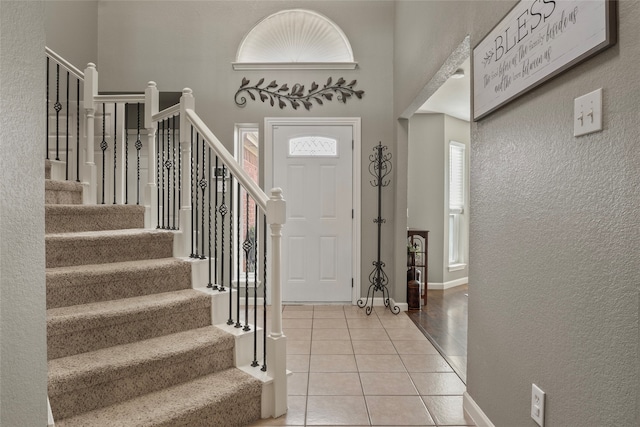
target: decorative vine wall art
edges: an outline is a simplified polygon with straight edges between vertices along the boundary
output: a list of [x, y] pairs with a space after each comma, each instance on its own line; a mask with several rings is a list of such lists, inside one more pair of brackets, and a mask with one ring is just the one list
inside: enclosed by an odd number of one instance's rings
[[255, 102], [258, 98], [263, 102], [268, 101], [272, 107], [278, 104], [279, 108], [283, 109], [289, 103], [293, 109], [297, 109], [301, 104], [306, 110], [310, 110], [314, 100], [317, 104], [322, 105], [327, 101], [332, 101], [335, 95], [335, 99], [344, 103], [353, 96], [361, 99], [364, 94], [364, 90], [355, 90], [354, 87], [358, 81], [352, 80], [349, 84], [341, 77], [333, 83], [333, 78], [329, 77], [325, 85], [321, 87], [314, 81], [306, 92], [305, 86], [296, 82], [290, 89], [287, 83], [280, 85], [274, 80], [264, 87], [265, 79], [261, 78], [255, 85], [249, 86], [250, 82], [247, 78], [243, 78], [241, 85], [234, 97], [236, 104], [241, 107], [245, 106], [247, 102], [246, 97], [241, 93], [246, 92], [251, 100]]

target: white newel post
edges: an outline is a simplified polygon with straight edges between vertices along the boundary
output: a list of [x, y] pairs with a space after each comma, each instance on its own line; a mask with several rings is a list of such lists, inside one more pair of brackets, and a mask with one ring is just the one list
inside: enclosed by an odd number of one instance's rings
[[189, 257], [191, 253], [191, 234], [193, 231], [191, 225], [192, 212], [190, 182], [191, 184], [191, 142], [188, 138], [190, 134], [191, 127], [187, 118], [187, 110], [195, 110], [195, 100], [191, 88], [184, 88], [180, 100], [180, 125], [181, 165], [181, 177], [183, 189], [180, 202], [180, 233], [174, 237], [174, 255], [180, 257]]
[[270, 200], [267, 201], [267, 220], [271, 230], [271, 305], [271, 331], [267, 340], [267, 373], [273, 380], [274, 397], [273, 402], [273, 417], [279, 417], [287, 412], [287, 405], [286, 338], [282, 330], [282, 295], [281, 272], [281, 250], [282, 228], [286, 220], [286, 204], [280, 188], [273, 188], [271, 192]]
[[156, 129], [153, 120], [153, 115], [158, 113], [159, 105], [159, 99], [158, 90], [155, 82], [149, 81], [145, 93], [145, 120], [144, 125], [147, 131], [147, 147], [148, 151], [147, 160], [148, 176], [147, 183], [144, 194], [145, 218], [145, 228], [156, 228], [158, 219], [157, 216], [157, 194], [156, 171]]
[[83, 179], [82, 183], [83, 187], [83, 204], [97, 204], [97, 171], [94, 159], [95, 155], [95, 149], [94, 145], [95, 137], [95, 107], [94, 98], [98, 93], [98, 73], [95, 64], [89, 63], [84, 72], [85, 79], [84, 82], [84, 92], [83, 96], [86, 118], [86, 139], [84, 169], [82, 175]]

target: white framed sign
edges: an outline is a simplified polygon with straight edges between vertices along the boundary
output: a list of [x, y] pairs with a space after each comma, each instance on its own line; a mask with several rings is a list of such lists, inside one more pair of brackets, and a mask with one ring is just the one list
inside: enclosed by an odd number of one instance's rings
[[617, 4], [615, 0], [520, 0], [473, 50], [473, 119], [477, 121], [519, 96], [606, 48], [615, 44], [617, 39]]

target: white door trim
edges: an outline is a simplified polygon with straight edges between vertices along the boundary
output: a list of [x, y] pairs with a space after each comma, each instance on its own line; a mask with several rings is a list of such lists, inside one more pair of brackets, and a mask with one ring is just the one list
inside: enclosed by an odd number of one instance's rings
[[[266, 117], [264, 123], [264, 175], [265, 189], [273, 188], [273, 126], [351, 126], [353, 130], [353, 154], [352, 158], [353, 202], [354, 215], [352, 239], [352, 275], [353, 279], [352, 302], [355, 305], [361, 293], [361, 194], [361, 117], [323, 117], [311, 118], [289, 117]], [[284, 194], [285, 201], [288, 195]]]

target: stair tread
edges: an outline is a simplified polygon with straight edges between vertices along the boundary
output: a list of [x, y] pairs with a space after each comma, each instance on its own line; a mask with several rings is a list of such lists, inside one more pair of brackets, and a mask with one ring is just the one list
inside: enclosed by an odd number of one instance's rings
[[172, 358], [207, 347], [215, 346], [217, 351], [234, 348], [234, 337], [214, 326], [207, 326], [201, 328], [189, 330], [136, 342], [116, 346], [51, 360], [48, 362], [49, 376], [49, 395], [55, 395], [80, 386], [87, 387], [106, 381], [112, 381], [118, 377], [116, 372], [123, 371], [127, 368], [135, 368], [153, 362]]
[[140, 259], [154, 259], [171, 257], [173, 253], [173, 246], [174, 232], [166, 230], [133, 228], [135, 229], [123, 229], [45, 234], [46, 267], [58, 267], [74, 265], [102, 264]]
[[173, 232], [169, 230], [151, 229], [142, 229], [136, 228], [134, 229], [108, 230], [89, 231], [60, 233], [50, 233], [45, 236], [45, 240], [66, 240], [81, 239], [92, 240], [112, 239], [142, 236], [146, 235], [153, 236], [172, 236]]
[[76, 232], [104, 230], [131, 229], [139, 229], [144, 228], [145, 207], [137, 205], [99, 205], [61, 204], [45, 204], [45, 234], [56, 234]]
[[[236, 368], [231, 368], [226, 370], [198, 378], [191, 381], [132, 399], [125, 402], [89, 412], [64, 420], [56, 421], [56, 427], [93, 426], [130, 427], [148, 427], [159, 425], [187, 426], [192, 424], [187, 424], [181, 417], [186, 417], [200, 410], [222, 402], [235, 396], [241, 396], [247, 399], [259, 399], [261, 391], [261, 382]], [[201, 419], [197, 426], [214, 425], [211, 420]]]
[[54, 190], [77, 191], [82, 191], [82, 184], [74, 181], [64, 181], [48, 179], [45, 179], [45, 190]]
[[45, 212], [48, 214], [58, 214], [67, 213], [76, 214], [85, 212], [88, 213], [99, 213], [105, 211], [125, 212], [132, 211], [137, 211], [144, 212], [145, 207], [140, 205], [111, 204], [107, 205], [68, 204], [45, 204]]
[[65, 307], [47, 309], [47, 329], [49, 333], [62, 328], [65, 333], [102, 327], [112, 326], [120, 323], [121, 319], [126, 318], [131, 315], [149, 314], [164, 310], [179, 309], [182, 305], [191, 307], [194, 303], [199, 307], [210, 305], [210, 297], [199, 291], [190, 289], [146, 295], [116, 300], [105, 301]]
[[188, 262], [178, 258], [160, 258], [154, 259], [114, 262], [105, 264], [94, 264], [53, 267], [46, 268], [46, 273], [47, 277], [59, 275], [78, 274], [85, 276], [95, 276], [112, 273], [114, 271], [129, 271], [133, 272], [154, 269], [162, 265], [181, 264]]
[[191, 288], [191, 266], [189, 262], [178, 258], [159, 258], [146, 260], [125, 261], [101, 264], [78, 265], [46, 268], [47, 304], [48, 309], [105, 301], [114, 300]]

